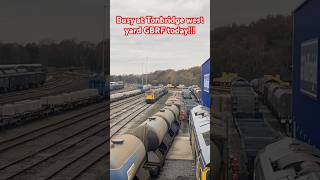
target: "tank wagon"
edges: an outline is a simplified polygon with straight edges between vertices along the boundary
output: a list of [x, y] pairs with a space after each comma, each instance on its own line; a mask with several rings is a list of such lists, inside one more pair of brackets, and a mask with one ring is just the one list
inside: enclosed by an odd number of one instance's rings
[[166, 155], [179, 129], [180, 125], [179, 118], [180, 108], [177, 104], [181, 104], [177, 102], [167, 105], [158, 112], [149, 118], [136, 128], [129, 130], [126, 134], [120, 135], [111, 139], [110, 154], [110, 179], [149, 179], [150, 177], [156, 177], [164, 163]]
[[41, 86], [39, 85], [45, 84], [44, 83], [46, 79], [46, 72], [44, 67], [40, 64], [17, 64], [15, 65], [0, 65], [0, 93], [25, 89], [36, 87]]
[[112, 91], [122, 89], [124, 88], [124, 84], [123, 81], [120, 81], [116, 82], [110, 82], [110, 91]]
[[268, 106], [269, 106], [272, 111], [280, 121], [283, 125], [287, 123], [291, 124], [291, 120], [292, 118], [291, 113], [292, 113], [291, 109], [291, 105], [292, 91], [290, 87], [282, 85], [276, 82], [269, 82], [264, 85], [264, 100]]
[[153, 103], [159, 99], [168, 92], [168, 91], [167, 87], [164, 86], [160, 86], [162, 87], [152, 88], [149, 90], [145, 92], [145, 101], [148, 103]]
[[260, 151], [255, 160], [254, 180], [304, 180], [306, 179], [311, 180], [320, 180], [320, 151], [313, 146], [302, 142], [296, 139], [286, 137], [278, 141], [267, 146]]
[[35, 100], [28, 100], [12, 103], [14, 104], [6, 104], [0, 107], [0, 126], [14, 125], [26, 122], [32, 120], [47, 116], [51, 114], [57, 113], [75, 108], [93, 103], [103, 100], [103, 97], [99, 95], [98, 89], [86, 89], [84, 90], [76, 91], [69, 93], [64, 93], [59, 95], [43, 97], [39, 99]]
[[143, 92], [141, 89], [137, 89], [135, 90], [124, 92], [112, 94], [110, 96], [110, 101], [113, 102], [126, 98], [134, 96], [140, 94], [144, 93]]
[[277, 117], [281, 124], [291, 125], [292, 121], [292, 105], [291, 107], [292, 99], [292, 91], [291, 87], [289, 87], [288, 83], [282, 82], [278, 76], [276, 76], [276, 78], [273, 76], [266, 76], [263, 78], [258, 78], [251, 81], [251, 84], [255, 91], [261, 96], [263, 101], [271, 110], [276, 117]]
[[[219, 162], [221, 161], [219, 153], [214, 153], [214, 157], [212, 162], [210, 162], [210, 113], [209, 108], [199, 105], [191, 109], [189, 119], [190, 135], [190, 139], [192, 150], [194, 156], [196, 169], [196, 179], [209, 180], [211, 179], [210, 176], [211, 175], [210, 170], [210, 164], [213, 163]], [[217, 147], [213, 144], [214, 148]], [[220, 167], [214, 167], [218, 169]], [[218, 165], [219, 163], [215, 164]]]

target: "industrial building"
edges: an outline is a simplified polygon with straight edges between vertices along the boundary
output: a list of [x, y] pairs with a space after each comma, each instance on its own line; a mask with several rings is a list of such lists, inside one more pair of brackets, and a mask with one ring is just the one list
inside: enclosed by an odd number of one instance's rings
[[210, 108], [210, 59], [209, 59], [203, 63], [201, 67], [201, 93], [202, 105], [207, 107]]
[[320, 115], [320, 104], [318, 83], [319, 81], [319, 47], [320, 25], [316, 20], [320, 19], [320, 1], [316, 0], [307, 0], [298, 7], [293, 13], [293, 87], [293, 117], [294, 131], [293, 133], [295, 137], [303, 141], [320, 148], [320, 139], [319, 137], [320, 123], [319, 119]]

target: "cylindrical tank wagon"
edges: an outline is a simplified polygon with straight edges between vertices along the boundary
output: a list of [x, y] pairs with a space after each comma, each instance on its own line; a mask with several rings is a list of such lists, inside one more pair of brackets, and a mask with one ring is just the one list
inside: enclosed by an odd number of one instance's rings
[[[163, 166], [166, 156], [177, 132], [180, 126], [179, 119], [179, 107], [173, 104], [172, 105], [166, 106], [137, 127], [130, 130], [125, 134], [112, 139], [111, 141], [120, 140], [120, 144], [125, 142], [126, 138], [133, 136], [136, 138], [134, 142], [119, 146], [119, 144], [115, 144], [113, 143], [110, 149], [111, 155], [111, 168], [110, 172], [112, 177], [116, 177], [119, 179], [131, 179], [135, 177], [139, 179], [148, 179], [147, 176], [157, 176], [161, 167]], [[130, 160], [129, 157], [135, 157], [139, 161]], [[125, 145], [128, 145], [136, 147], [125, 148]], [[140, 143], [135, 142], [138, 139]], [[136, 150], [140, 150], [138, 154]], [[143, 153], [143, 159], [141, 157]]]
[[110, 156], [110, 179], [120, 179], [118, 180], [125, 179], [132, 180], [138, 173], [139, 170], [146, 160], [146, 155], [145, 157], [146, 152], [144, 146], [144, 145], [140, 139], [133, 135], [127, 134], [126, 134], [116, 139], [112, 139], [111, 141], [110, 148], [110, 154], [112, 154], [112, 156]]
[[124, 99], [125, 98], [131, 97], [139, 94], [141, 94], [144, 92], [140, 89], [137, 89], [135, 90], [124, 92], [112, 94], [110, 96], [110, 101], [113, 102]]
[[259, 78], [255, 79], [250, 82], [255, 91], [261, 96], [264, 103], [267, 104], [274, 114], [279, 120], [281, 124], [285, 124], [287, 125], [291, 124], [292, 118], [291, 101], [292, 103], [292, 90], [288, 83], [284, 82], [280, 80], [280, 77], [274, 78], [274, 76], [269, 76], [265, 75], [263, 78]]

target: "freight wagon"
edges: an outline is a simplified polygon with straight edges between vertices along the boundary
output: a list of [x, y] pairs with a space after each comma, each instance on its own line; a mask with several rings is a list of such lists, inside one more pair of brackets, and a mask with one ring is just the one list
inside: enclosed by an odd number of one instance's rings
[[12, 103], [14, 104], [6, 104], [0, 107], [0, 127], [10, 125], [14, 125], [24, 123], [28, 121], [45, 117], [51, 114], [54, 114], [83, 106], [101, 101], [104, 99], [99, 93], [97, 89], [85, 89], [68, 93], [64, 93], [59, 95], [43, 97], [39, 99], [35, 100], [28, 100]]
[[160, 170], [164, 163], [165, 158], [174, 139], [179, 130], [180, 124], [179, 120], [180, 108], [180, 104], [179, 100], [175, 101], [172, 99], [161, 110], [149, 118], [136, 128], [130, 130], [126, 133], [118, 136], [111, 139], [110, 150], [110, 179], [149, 179], [150, 177], [154, 178], [158, 176]]
[[140, 89], [136, 89], [138, 90], [135, 90], [124, 92], [112, 94], [110, 96], [110, 102], [114, 102], [122, 99], [134, 96], [140, 94], [141, 94], [144, 92]]
[[258, 97], [251, 86], [250, 83], [244, 80], [240, 80], [238, 81], [233, 81], [231, 87], [232, 116], [238, 132], [240, 136], [241, 140], [242, 149], [244, 150], [245, 158], [245, 162], [249, 173], [251, 178], [253, 175], [254, 165], [254, 161], [259, 150], [263, 148], [267, 145], [278, 140], [278, 134], [272, 130], [270, 126], [264, 121], [263, 114], [259, 110], [258, 101]]
[[110, 91], [119, 90], [124, 88], [124, 84], [123, 81], [119, 81], [117, 82], [110, 82]]
[[0, 93], [25, 89], [36, 87], [43, 85], [46, 79], [46, 71], [44, 67], [40, 64], [18, 64], [14, 65], [0, 65]]

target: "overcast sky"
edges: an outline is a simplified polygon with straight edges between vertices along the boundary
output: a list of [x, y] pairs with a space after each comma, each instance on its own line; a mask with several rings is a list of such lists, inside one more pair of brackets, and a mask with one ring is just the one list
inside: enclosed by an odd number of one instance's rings
[[5, 42], [37, 42], [44, 39], [51, 39], [58, 41], [65, 39], [75, 38], [80, 41], [84, 40], [97, 42], [103, 39], [102, 32], [103, 34], [103, 7], [107, 0], [0, 0], [0, 41]]
[[[111, 8], [110, 25], [111, 30], [110, 34], [111, 38], [111, 74], [118, 74], [141, 73], [143, 64], [144, 64], [144, 72], [149, 72], [162, 69], [179, 69], [192, 67], [201, 65], [209, 56], [209, 42], [210, 0], [111, 0], [110, 3]], [[103, 7], [107, 0], [0, 0], [0, 42], [37, 42], [44, 39], [51, 39], [58, 41], [65, 39], [75, 38], [80, 41], [84, 40], [96, 42], [102, 40], [103, 24]], [[205, 16], [205, 24], [197, 26], [197, 35], [193, 36], [131, 36], [127, 37], [123, 36], [122, 26], [114, 24], [114, 15], [129, 16], [139, 16], [143, 15], [166, 16], [170, 15], [181, 16]], [[304, 0], [214, 0], [213, 2], [213, 27], [217, 27], [230, 24], [234, 22], [241, 23], [247, 23], [270, 14], [288, 14]], [[147, 56], [150, 61], [146, 69], [146, 60]]]
[[213, 13], [213, 19], [212, 19], [214, 23], [212, 24], [211, 28], [219, 27], [225, 25], [229, 25], [233, 23], [244, 24], [250, 23], [251, 21], [259, 19], [264, 17], [268, 15], [281, 14], [291, 14], [292, 11], [305, 0], [214, 0], [210, 3], [213, 3], [213, 9], [211, 9]]
[[[169, 69], [179, 69], [192, 67], [201, 65], [209, 56], [209, 52], [210, 0], [128, 0], [124, 1], [116, 0], [111, 0], [110, 4], [111, 8], [110, 21], [111, 55], [110, 60], [111, 74], [128, 74], [132, 73], [137, 74], [158, 70]], [[161, 15], [165, 16], [169, 15], [184, 16], [204, 16], [206, 21], [205, 25], [197, 26], [198, 34], [194, 36], [183, 37], [183, 36], [132, 36], [127, 37], [123, 36], [123, 26], [115, 24], [115, 15], [128, 16], [139, 16], [152, 15], [157, 16]], [[248, 0], [214, 0], [213, 2], [213, 23], [211, 28], [214, 28], [235, 23], [242, 24], [246, 24], [269, 15], [278, 14], [289, 14], [304, 0], [270, 0], [266, 1]], [[145, 62], [148, 56], [148, 64]]]
[[[181, 69], [196, 66], [200, 66], [205, 60], [209, 58], [210, 54], [209, 49], [210, 35], [210, 4], [210, 0], [127, 0], [123, 1], [117, 0], [111, 0], [110, 5], [111, 9], [110, 16], [110, 47], [111, 45], [110, 54], [110, 68], [111, 74], [140, 74], [143, 72], [151, 72], [156, 70], [173, 69]], [[122, 29], [124, 26], [115, 24], [115, 15], [128, 16], [144, 16], [148, 15], [159, 16], [182, 16], [193, 17], [204, 16], [205, 20], [205, 24], [201, 25], [197, 25], [197, 34], [192, 36], [168, 35], [139, 35], [125, 37]]]

